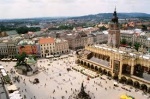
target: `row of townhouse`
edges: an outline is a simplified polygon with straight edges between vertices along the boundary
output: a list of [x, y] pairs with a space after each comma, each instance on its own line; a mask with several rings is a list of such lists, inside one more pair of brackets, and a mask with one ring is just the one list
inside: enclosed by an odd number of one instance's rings
[[107, 41], [107, 35], [101, 32], [95, 32], [88, 34], [87, 34], [84, 32], [70, 32], [70, 31], [67, 33], [64, 32], [57, 35], [56, 39], [55, 37], [39, 37], [27, 39], [23, 38], [15, 41], [15, 40], [2, 39], [2, 40], [0, 43], [0, 56], [3, 57], [7, 57], [14, 58], [16, 54], [22, 54], [20, 53], [25, 52], [29, 55], [32, 54], [37, 56], [40, 57], [45, 57], [49, 55], [60, 54], [68, 53], [70, 48], [72, 50], [76, 50], [82, 48], [83, 48], [88, 45], [103, 43]]
[[144, 46], [148, 48], [150, 48], [150, 37], [146, 34], [150, 34], [150, 33], [138, 32], [138, 33], [132, 30], [121, 30], [120, 32], [121, 36], [121, 40], [124, 39], [126, 39], [127, 43], [130, 43], [131, 42], [133, 46], [135, 42], [137, 42]]
[[30, 39], [24, 39], [20, 41], [17, 43], [18, 42], [13, 42], [8, 40], [4, 42], [0, 42], [0, 57], [3, 58], [15, 58], [16, 53], [17, 54], [20, 54], [24, 52], [29, 55], [32, 55], [30, 54], [40, 57], [45, 57], [49, 55], [60, 54], [64, 54], [69, 52], [69, 48], [68, 41], [63, 39], [56, 38], [52, 38], [48, 37], [46, 38], [40, 38], [32, 40]]
[[0, 58], [7, 57], [15, 58], [13, 57], [15, 56], [17, 51], [16, 50], [16, 44], [14, 42], [10, 41], [6, 41], [4, 42], [0, 42]]
[[[76, 50], [82, 48], [83, 48], [88, 45], [97, 44], [99, 44], [107, 42], [108, 36], [108, 35], [101, 32], [95, 32], [88, 34], [87, 34], [84, 32], [69, 32], [67, 33], [60, 33], [58, 37], [60, 38], [44, 37], [46, 38], [41, 37], [30, 39], [23, 39], [18, 41], [14, 41], [10, 39], [8, 40], [2, 39], [4, 40], [0, 41], [0, 57], [7, 57], [14, 58], [16, 54], [21, 54], [19, 53], [25, 52], [28, 54], [33, 54], [39, 57], [45, 57], [49, 55], [56, 54], [61, 54], [68, 53], [70, 48], [72, 50]], [[122, 30], [120, 31], [121, 37], [121, 39], [126, 39], [127, 43], [131, 42], [133, 46], [135, 42], [137, 42], [144, 46], [148, 48], [150, 48], [150, 40], [149, 36], [145, 35], [149, 33], [147, 33], [139, 32], [139, 33], [132, 30]]]
[[63, 39], [58, 39], [60, 38], [55, 39], [50, 37], [46, 38], [43, 38], [39, 39], [40, 50], [41, 52], [41, 57], [45, 57], [50, 55], [59, 54], [64, 54], [69, 52], [69, 48], [68, 41]]
[[95, 32], [88, 34], [87, 34], [84, 32], [76, 32], [72, 33], [66, 33], [65, 35], [65, 33], [61, 35], [59, 35], [60, 38], [64, 38], [64, 39], [68, 40], [69, 46], [70, 49], [75, 50], [82, 48], [83, 48], [88, 45], [91, 45], [97, 43], [95, 44], [105, 43], [106, 43], [106, 42], [108, 38], [107, 34], [105, 34], [101, 32]]
[[[18, 40], [8, 40], [8, 42], [6, 42], [6, 40], [4, 42], [0, 42], [0, 56], [4, 56], [13, 57], [16, 55], [12, 53], [20, 53], [25, 52], [28, 54], [34, 54], [38, 56], [42, 56], [45, 57], [45, 55], [52, 54], [58, 54], [65, 53], [67, 50], [67, 46], [69, 46], [69, 49], [73, 50], [77, 50], [78, 49], [83, 48], [88, 45], [105, 43], [107, 42], [108, 36], [106, 33], [100, 32], [99, 31], [90, 33], [89, 32], [79, 31], [54, 31], [54, 33], [49, 33], [50, 35], [48, 36], [53, 37], [54, 40], [55, 43], [51, 44], [53, 45], [49, 45], [41, 44], [39, 43], [40, 39], [31, 38], [34, 40], [28, 39], [21, 40], [19, 39], [20, 42], [18, 42]], [[135, 42], [138, 42], [143, 45], [149, 48], [150, 48], [150, 36], [147, 36], [148, 33], [144, 34], [142, 31], [136, 30], [120, 30], [121, 39], [126, 39], [127, 43], [131, 42], [133, 46]], [[4, 37], [0, 39], [8, 39], [10, 37]], [[48, 52], [47, 51], [46, 49], [48, 49], [49, 53], [45, 53], [44, 51]], [[40, 37], [37, 38], [41, 38], [41, 32], [39, 32]], [[11, 39], [15, 39], [14, 35]], [[46, 46], [50, 46], [51, 47], [46, 47]], [[17, 35], [16, 38], [18, 38]], [[54, 39], [54, 38], [58, 38], [56, 39]], [[37, 34], [36, 32], [35, 34]], [[44, 54], [41, 54], [42, 53]]]

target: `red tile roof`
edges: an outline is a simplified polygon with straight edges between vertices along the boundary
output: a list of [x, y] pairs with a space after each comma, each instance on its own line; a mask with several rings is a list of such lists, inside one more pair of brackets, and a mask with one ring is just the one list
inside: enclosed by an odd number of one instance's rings
[[45, 44], [54, 43], [55, 42], [54, 38], [42, 38], [40, 39], [39, 40], [39, 44]]

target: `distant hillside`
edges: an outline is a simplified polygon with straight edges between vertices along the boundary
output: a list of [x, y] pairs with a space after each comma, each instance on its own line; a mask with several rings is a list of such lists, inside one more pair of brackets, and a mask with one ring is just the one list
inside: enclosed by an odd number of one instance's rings
[[[68, 17], [70, 16], [66, 17], [44, 17], [30, 18], [22, 18], [16, 19], [18, 18], [14, 19], [0, 19], [0, 22], [12, 22], [10, 21], [15, 22], [16, 22], [20, 21], [18, 22], [23, 21], [23, 22], [26, 21], [44, 21], [55, 20], [55, 21], [67, 19], [76, 19], [89, 20], [93, 20], [93, 19], [97, 20], [104, 19], [108, 19], [112, 18], [113, 14], [114, 13], [98, 13], [100, 14], [88, 15], [76, 17]], [[142, 13], [117, 13], [119, 18], [119, 19], [124, 18], [150, 18], [150, 14]]]
[[[96, 18], [104, 19], [108, 19], [112, 18], [113, 14], [114, 13], [98, 13], [100, 14], [90, 15], [83, 16], [77, 17], [72, 17], [74, 20], [74, 18], [77, 19], [98, 19]], [[146, 17], [150, 18], [150, 14], [142, 13], [118, 13], [118, 17], [121, 19], [122, 18], [148, 18]]]

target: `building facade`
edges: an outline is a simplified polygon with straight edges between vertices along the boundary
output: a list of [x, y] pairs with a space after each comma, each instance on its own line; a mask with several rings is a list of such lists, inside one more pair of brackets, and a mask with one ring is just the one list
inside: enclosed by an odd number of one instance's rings
[[95, 44], [98, 44], [107, 43], [108, 37], [108, 35], [103, 33], [104, 32], [96, 32], [89, 34], [92, 35], [93, 39], [93, 43]]
[[1, 58], [14, 58], [17, 53], [16, 44], [14, 42], [7, 40], [9, 41], [3, 42], [1, 42], [0, 45], [0, 52]]
[[131, 43], [131, 44], [133, 47], [135, 43], [139, 43], [139, 44], [144, 46], [145, 47], [150, 48], [150, 38], [149, 40], [150, 37], [146, 34], [148, 34], [150, 33], [140, 32], [137, 33], [136, 31], [132, 30], [121, 30], [120, 32], [120, 36], [121, 42], [124, 38], [125, 39], [127, 44]]
[[49, 38], [40, 38], [39, 41], [40, 49], [41, 57], [44, 57], [55, 54], [55, 43], [56, 45], [54, 38], [47, 37]]
[[84, 51], [82, 52], [78, 52], [81, 54], [77, 55], [77, 60], [76, 62], [80, 65], [95, 71], [98, 73], [106, 74], [106, 75], [110, 76], [119, 81], [137, 87], [135, 88], [139, 88], [147, 92], [150, 92], [150, 81], [149, 77], [150, 73], [150, 55], [141, 55], [137, 52], [132, 53], [132, 50], [131, 52], [127, 52], [119, 49], [114, 49], [107, 47], [97, 45], [99, 46], [88, 46], [84, 49], [87, 51], [90, 51], [91, 53], [87, 55], [85, 54], [84, 56]]
[[68, 40], [69, 46], [70, 49], [75, 50], [83, 48], [87, 45], [89, 45], [93, 44], [93, 37], [89, 36], [85, 33], [83, 32], [78, 32], [80, 33], [76, 32], [74, 33], [68, 33], [64, 35], [61, 37], [59, 38], [63, 38], [67, 40]]
[[51, 55], [59, 54], [59, 55], [67, 53], [69, 53], [69, 45], [67, 40], [62, 39], [58, 38], [53, 38], [49, 37], [47, 38], [43, 38], [39, 39], [40, 50], [41, 52], [41, 57], [45, 57]]
[[55, 47], [55, 54], [64, 54], [69, 52], [69, 45], [67, 40], [56, 38], [58, 39], [55, 39], [56, 46]]
[[17, 50], [19, 55], [20, 54], [24, 52], [28, 55], [34, 55], [39, 56], [40, 53], [39, 46], [34, 40], [27, 39], [23, 39], [25, 40], [21, 40], [17, 45]]
[[134, 43], [135, 41], [135, 39], [136, 35], [133, 30], [122, 30], [121, 29], [120, 34], [121, 38], [120, 36], [121, 42], [124, 38], [126, 41], [126, 43], [131, 43], [129, 42]]
[[[77, 56], [76, 63], [84, 67], [92, 70], [98, 73], [105, 74], [119, 81], [120, 82], [125, 83], [129, 85], [133, 86], [142, 90], [145, 92], [150, 92], [150, 55], [148, 54], [143, 54], [142, 52], [138, 52], [134, 49], [122, 47], [118, 47], [120, 37], [118, 36], [117, 40], [116, 38], [117, 36], [115, 35], [114, 43], [110, 44], [109, 39], [108, 40], [108, 45], [103, 44], [99, 45], [86, 46], [85, 49], [77, 52]], [[116, 22], [115, 24], [110, 24], [113, 25], [112, 27], [116, 26], [117, 21], [117, 18], [113, 17], [112, 22]], [[114, 32], [111, 28], [109, 32], [109, 34], [113, 33], [114, 35]], [[113, 35], [110, 35], [110, 37], [113, 37]], [[86, 52], [88, 51], [89, 53], [87, 54]], [[117, 30], [118, 32], [119, 34], [119, 30]], [[113, 49], [112, 46], [112, 44], [113, 45]], [[116, 44], [116, 47], [114, 47], [115, 46]], [[116, 33], [116, 30], [115, 31]]]
[[119, 47], [120, 45], [120, 31], [119, 26], [118, 19], [116, 11], [114, 11], [113, 17], [111, 22], [109, 22], [109, 26], [108, 35], [108, 45], [114, 47]]

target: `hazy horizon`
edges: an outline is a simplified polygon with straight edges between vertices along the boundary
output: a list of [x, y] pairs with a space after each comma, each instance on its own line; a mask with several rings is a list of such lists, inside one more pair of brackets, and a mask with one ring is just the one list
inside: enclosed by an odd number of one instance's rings
[[[104, 13], [97, 13], [93, 14], [89, 14], [85, 15], [71, 16], [45, 16], [37, 17], [39, 16], [35, 17], [31, 17], [17, 18], [7, 18], [3, 19], [5, 18], [1, 19], [0, 17], [0, 20], [9, 20], [22, 19], [30, 19], [34, 18], [32, 19], [36, 18], [34, 19], [38, 18], [36, 19], [41, 18], [65, 18], [78, 17], [86, 16], [91, 15], [102, 14]], [[119, 13], [144, 13], [142, 12], [116, 12]], [[110, 13], [114, 13], [112, 12], [107, 12]], [[146, 13], [144, 14], [148, 14], [150, 13]]]
[[149, 8], [150, 0], [142, 0], [144, 1], [138, 0], [97, 0], [56, 0], [0, 0], [0, 19], [15, 19], [30, 18], [49, 17], [72, 17], [88, 15], [102, 13], [113, 13], [115, 6], [116, 6], [118, 14], [119, 13], [126, 13], [137, 12], [150, 14], [150, 10], [147, 8]]

